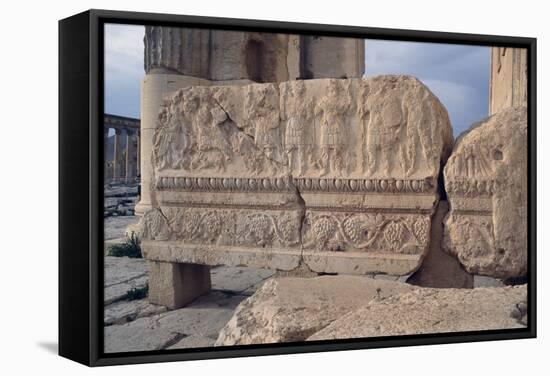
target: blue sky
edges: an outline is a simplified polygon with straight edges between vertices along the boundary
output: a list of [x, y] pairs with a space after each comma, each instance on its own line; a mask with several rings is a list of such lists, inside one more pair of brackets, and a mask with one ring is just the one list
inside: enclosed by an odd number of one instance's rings
[[[375, 40], [367, 40], [365, 53], [366, 57], [366, 77], [382, 74], [406, 74], [415, 76], [425, 83], [440, 100], [448, 110], [455, 135], [468, 128], [473, 123], [488, 116], [488, 98], [490, 63], [490, 47], [484, 47], [428, 43], [421, 43]], [[144, 75], [143, 64], [143, 44], [144, 26], [109, 24], [105, 30], [105, 111], [112, 114], [140, 118], [140, 82]]]

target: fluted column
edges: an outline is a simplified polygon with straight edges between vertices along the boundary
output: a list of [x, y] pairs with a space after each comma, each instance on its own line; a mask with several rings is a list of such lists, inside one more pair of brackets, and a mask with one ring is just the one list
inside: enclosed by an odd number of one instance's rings
[[135, 136], [134, 138], [135, 132], [132, 130], [128, 129], [126, 136], [126, 151], [125, 170], [126, 174], [125, 175], [125, 179], [127, 183], [135, 182], [136, 172], [136, 155]]
[[491, 47], [491, 67], [489, 89], [489, 114], [492, 115], [502, 110], [510, 107], [525, 106], [527, 102], [527, 50], [519, 48], [497, 47]]
[[136, 176], [140, 177], [141, 175], [141, 137], [140, 132], [138, 129], [136, 132]]
[[123, 162], [123, 149], [122, 145], [123, 129], [117, 128], [115, 130], [114, 148], [113, 169], [113, 181], [118, 182], [125, 176], [125, 172], [122, 171], [125, 166]]

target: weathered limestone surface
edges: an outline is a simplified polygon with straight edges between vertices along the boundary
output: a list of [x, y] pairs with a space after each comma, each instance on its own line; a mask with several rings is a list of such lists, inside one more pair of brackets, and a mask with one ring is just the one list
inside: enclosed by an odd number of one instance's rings
[[279, 82], [303, 78], [344, 78], [361, 77], [364, 72], [364, 39], [329, 37], [317, 37], [282, 34], [205, 29], [177, 28], [157, 26], [147, 26], [145, 30], [144, 45], [144, 68], [147, 73], [168, 72], [205, 79], [218, 83], [225, 81], [248, 80], [256, 82]]
[[[167, 307], [149, 303], [149, 299], [128, 300], [127, 293], [136, 287], [143, 288], [147, 286], [148, 276], [147, 262], [142, 259], [130, 259], [123, 257], [107, 257], [105, 267], [106, 282], [105, 287], [105, 295], [112, 295], [113, 288], [117, 289], [117, 296], [107, 300], [104, 307], [104, 327], [109, 326], [108, 348], [114, 351], [124, 350], [125, 346], [136, 349], [168, 348], [212, 347], [221, 328], [233, 313], [238, 303], [252, 294], [274, 273], [273, 271], [239, 267], [216, 267], [212, 269], [212, 291], [207, 295], [198, 298], [186, 307], [176, 311], [172, 311], [173, 315], [159, 321], [159, 314], [167, 314]], [[138, 335], [147, 336], [157, 327], [161, 329], [149, 340], [145, 340], [140, 344]], [[213, 331], [196, 331], [199, 325], [213, 328]], [[136, 277], [142, 282], [139, 286], [135, 286]], [[134, 335], [127, 336], [133, 330], [139, 331]], [[185, 323], [178, 328], [178, 323]], [[133, 322], [143, 319], [136, 324]]]
[[181, 88], [199, 85], [243, 85], [255, 82], [280, 82], [303, 78], [323, 78], [362, 77], [364, 70], [364, 43], [362, 39], [311, 37], [282, 34], [243, 32], [235, 31], [147, 26], [145, 30], [144, 45], [144, 66], [146, 75], [142, 82], [141, 101], [141, 149], [140, 170], [142, 185], [141, 199], [135, 210], [137, 214], [141, 215], [153, 207], [154, 199], [151, 195], [151, 187], [153, 183], [151, 160], [152, 136], [157, 124], [156, 118], [159, 111], [160, 103], [167, 94]]
[[303, 36], [299, 36], [300, 40], [301, 58], [300, 63], [301, 73], [300, 77], [305, 79], [320, 78], [349, 78], [360, 77], [363, 75], [365, 67], [365, 43], [364, 39], [343, 38], [335, 37]]
[[446, 251], [457, 256], [468, 272], [500, 278], [522, 277], [527, 271], [527, 126], [527, 112], [525, 107], [504, 110], [475, 125], [459, 138], [444, 170], [445, 185], [451, 208], [445, 222], [444, 246]]
[[167, 307], [149, 303], [147, 299], [140, 299], [142, 300], [120, 301], [107, 305], [104, 310], [104, 324], [105, 326], [117, 324], [124, 324], [142, 317], [155, 315], [166, 311]]
[[318, 340], [375, 337], [469, 331], [500, 329], [522, 328], [526, 326], [526, 312], [527, 285], [501, 288], [451, 289], [438, 289], [424, 288], [382, 299], [374, 299], [363, 307], [340, 318], [307, 339]]
[[404, 76], [382, 76], [370, 79], [292, 81], [279, 84], [258, 84], [245, 86], [193, 87], [180, 90], [164, 102], [153, 138], [152, 158], [155, 208], [142, 217], [143, 250], [147, 258], [156, 261], [212, 265], [242, 265], [292, 271], [304, 262], [313, 272], [333, 272], [353, 274], [383, 273], [397, 275], [407, 275], [418, 267], [428, 248], [431, 216], [438, 198], [437, 181], [440, 165], [450, 151], [452, 135], [447, 113], [435, 96], [415, 78]]
[[490, 83], [489, 114], [495, 114], [504, 109], [512, 107], [527, 106], [527, 50], [519, 48], [499, 47], [491, 47], [491, 68]]
[[124, 257], [114, 257], [104, 256], [104, 304], [106, 305], [124, 299], [128, 291], [134, 289], [138, 289], [146, 287], [148, 282], [147, 271], [147, 260]]
[[231, 295], [220, 292], [213, 292], [208, 295], [198, 299], [185, 308], [152, 316], [139, 318], [124, 325], [112, 325], [104, 327], [105, 352], [151, 351], [169, 348], [173, 346], [182, 347], [208, 347], [213, 345], [221, 329], [230, 318], [235, 308], [245, 297], [240, 295]]
[[436, 212], [432, 220], [429, 251], [418, 270], [406, 281], [417, 286], [439, 288], [470, 288], [474, 287], [474, 276], [466, 272], [458, 260], [454, 257], [443, 251], [444, 219], [449, 209], [448, 201], [440, 201]]
[[354, 276], [325, 276], [314, 278], [277, 278], [269, 280], [251, 297], [240, 304], [237, 308], [234, 315], [221, 332], [216, 342], [216, 346], [221, 346], [299, 341], [304, 340], [333, 321], [354, 310], [376, 297], [387, 297], [393, 294], [412, 291], [414, 286], [401, 283], [377, 280], [370, 278]]

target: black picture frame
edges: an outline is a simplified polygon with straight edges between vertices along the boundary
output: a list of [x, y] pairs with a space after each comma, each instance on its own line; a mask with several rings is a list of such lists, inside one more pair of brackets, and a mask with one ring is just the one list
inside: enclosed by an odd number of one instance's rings
[[[59, 299], [59, 355], [90, 366], [250, 356], [436, 344], [530, 338], [536, 338], [536, 50], [537, 42], [535, 38], [344, 26], [191, 16], [99, 10], [90, 10], [59, 21]], [[224, 347], [218, 348], [152, 351], [105, 354], [103, 350], [103, 195], [103, 27], [104, 23], [174, 26], [184, 27], [322, 35], [376, 39], [522, 48], [527, 49], [528, 69], [528, 185], [529, 189], [528, 202], [528, 327], [524, 329], [499, 330], [343, 340]]]

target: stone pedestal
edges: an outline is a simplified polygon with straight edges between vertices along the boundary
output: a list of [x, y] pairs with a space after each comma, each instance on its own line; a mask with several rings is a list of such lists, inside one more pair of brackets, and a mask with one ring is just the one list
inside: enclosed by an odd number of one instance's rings
[[198, 297], [209, 292], [211, 287], [210, 270], [209, 266], [189, 264], [162, 262], [155, 262], [153, 261], [149, 263], [149, 301], [152, 303], [162, 305], [172, 309], [181, 308]]

